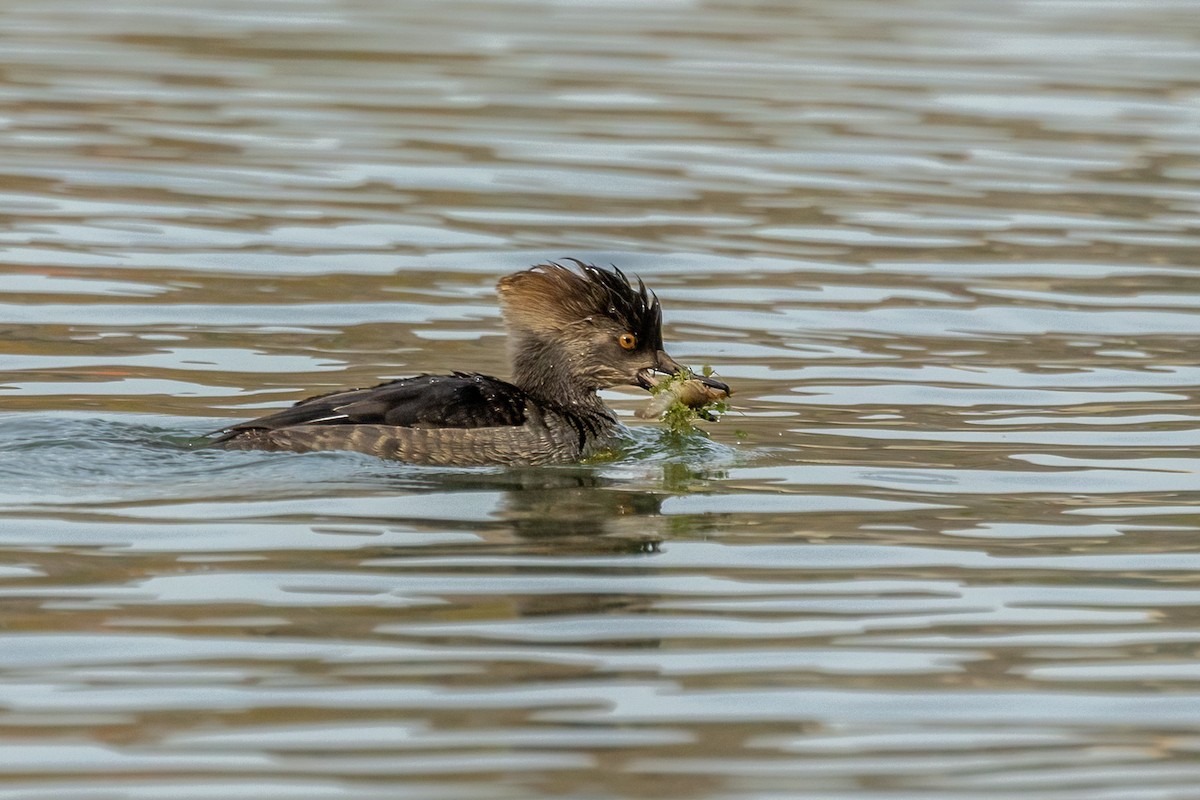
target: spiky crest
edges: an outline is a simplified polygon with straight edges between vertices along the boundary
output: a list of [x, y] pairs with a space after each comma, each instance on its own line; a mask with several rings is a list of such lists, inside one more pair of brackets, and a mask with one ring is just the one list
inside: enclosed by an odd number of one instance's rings
[[619, 267], [605, 268], [569, 258], [574, 268], [555, 262], [540, 264], [527, 270], [504, 277], [497, 286], [506, 323], [517, 332], [527, 332], [540, 336], [556, 336], [575, 325], [607, 319], [623, 330], [637, 334], [639, 341], [661, 347], [661, 308], [657, 297], [638, 278], [636, 289]]

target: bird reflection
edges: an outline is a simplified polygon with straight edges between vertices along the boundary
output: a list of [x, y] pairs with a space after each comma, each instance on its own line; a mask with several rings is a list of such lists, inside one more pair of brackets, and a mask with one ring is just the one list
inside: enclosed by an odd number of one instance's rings
[[[596, 465], [520, 468], [491, 472], [453, 472], [399, 481], [406, 491], [463, 493], [478, 492], [500, 493], [500, 500], [486, 520], [461, 520], [455, 524], [494, 545], [518, 545], [523, 552], [533, 550], [554, 554], [607, 553], [656, 554], [667, 536], [685, 534], [695, 522], [686, 518], [662, 516], [662, 503], [671, 496], [684, 494], [717, 477], [711, 471], [680, 463], [664, 463], [650, 466], [651, 475], [641, 474], [635, 479], [612, 475]], [[420, 520], [392, 519], [409, 527], [426, 527]], [[444, 521], [437, 526], [444, 530]]]

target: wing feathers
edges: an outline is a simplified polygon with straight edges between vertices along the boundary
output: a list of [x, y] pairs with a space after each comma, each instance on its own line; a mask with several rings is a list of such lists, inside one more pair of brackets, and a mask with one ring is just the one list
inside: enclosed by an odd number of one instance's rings
[[468, 428], [519, 426], [525, 422], [527, 396], [520, 388], [498, 379], [476, 374], [456, 373], [442, 376], [426, 375], [384, 383], [370, 388], [336, 392], [305, 399], [286, 409], [224, 429], [224, 434], [217, 442], [226, 441], [248, 431], [274, 430], [300, 425], [339, 425], [356, 424], [424, 428]]

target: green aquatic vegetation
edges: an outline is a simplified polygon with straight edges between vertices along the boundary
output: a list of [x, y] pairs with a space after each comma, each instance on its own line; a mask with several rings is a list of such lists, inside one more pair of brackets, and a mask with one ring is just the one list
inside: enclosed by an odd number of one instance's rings
[[[728, 407], [726, 401], [729, 394], [697, 380], [693, 371], [685, 367], [678, 373], [662, 379], [649, 390], [654, 397], [640, 415], [646, 418], [658, 417], [672, 433], [685, 434], [696, 430], [695, 419], [716, 422]], [[706, 378], [713, 374], [712, 367], [704, 365], [702, 373]]]

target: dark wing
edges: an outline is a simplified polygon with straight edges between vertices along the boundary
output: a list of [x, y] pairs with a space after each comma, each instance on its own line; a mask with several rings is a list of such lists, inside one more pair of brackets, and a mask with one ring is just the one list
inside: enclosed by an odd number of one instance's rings
[[393, 381], [369, 388], [337, 392], [305, 399], [286, 409], [227, 428], [217, 442], [226, 441], [248, 431], [272, 430], [301, 425], [334, 425], [367, 424], [428, 428], [472, 428], [522, 425], [525, 420], [526, 394], [516, 386], [492, 377], [474, 374], [455, 373], [451, 375], [425, 375]]

